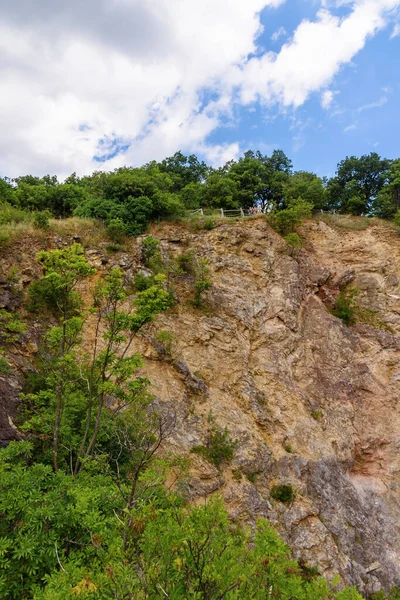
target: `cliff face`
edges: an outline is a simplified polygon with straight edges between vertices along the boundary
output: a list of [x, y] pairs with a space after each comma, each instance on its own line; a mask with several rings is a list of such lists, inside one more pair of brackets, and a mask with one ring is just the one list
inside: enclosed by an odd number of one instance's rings
[[[219, 470], [199, 455], [193, 453], [190, 475], [184, 490], [195, 502], [218, 490], [232, 516], [250, 524], [264, 516], [274, 524], [297, 557], [329, 578], [338, 572], [346, 583], [355, 585], [365, 594], [400, 583], [400, 407], [398, 402], [400, 374], [400, 238], [396, 231], [379, 224], [360, 231], [339, 229], [318, 220], [309, 221], [301, 229], [305, 247], [292, 257], [282, 239], [260, 219], [218, 226], [215, 230], [192, 233], [180, 226], [164, 225], [152, 233], [160, 239], [163, 252], [173, 256], [189, 248], [209, 259], [213, 285], [208, 293], [206, 310], [197, 310], [185, 301], [185, 284], [182, 280], [181, 302], [169, 312], [161, 315], [138, 344], [146, 359], [144, 373], [150, 378], [157, 403], [175, 415], [176, 425], [167, 443], [171, 451], [188, 454], [193, 446], [206, 444], [210, 410], [218, 427], [228, 427], [230, 436], [238, 441], [232, 462]], [[346, 281], [360, 288], [359, 305], [376, 311], [369, 325], [360, 323], [350, 328], [327, 310]], [[115, 254], [107, 263], [96, 249], [89, 249], [88, 258], [104, 271], [113, 263], [125, 269], [128, 280], [140, 265], [140, 240], [132, 242], [129, 252]], [[155, 330], [169, 330], [174, 334], [173, 359], [165, 358], [154, 340]], [[288, 505], [271, 499], [271, 486], [290, 483], [296, 490], [296, 500]]]

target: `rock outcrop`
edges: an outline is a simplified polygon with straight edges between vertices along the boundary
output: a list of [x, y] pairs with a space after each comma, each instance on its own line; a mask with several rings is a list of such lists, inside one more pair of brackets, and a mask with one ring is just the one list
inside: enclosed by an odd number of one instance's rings
[[[161, 316], [134, 348], [145, 356], [144, 374], [150, 378], [157, 403], [174, 416], [175, 427], [168, 441], [168, 449], [178, 454], [189, 454], [193, 446], [205, 445], [211, 420], [237, 440], [233, 461], [219, 469], [198, 454], [192, 454], [191, 471], [182, 488], [195, 503], [213, 492], [221, 494], [232, 517], [253, 524], [258, 517], [266, 517], [274, 524], [297, 558], [329, 578], [338, 572], [344, 582], [356, 585], [364, 595], [400, 584], [400, 419], [399, 391], [400, 371], [400, 236], [390, 225], [374, 224], [361, 231], [340, 229], [318, 220], [309, 221], [300, 229], [305, 246], [293, 256], [283, 240], [260, 219], [220, 225], [211, 231], [190, 232], [182, 226], [165, 224], [154, 230], [164, 253], [174, 256], [189, 248], [208, 260], [213, 279], [205, 310], [197, 310], [186, 300], [187, 284], [183, 284], [178, 305]], [[357, 300], [371, 318], [349, 328], [329, 312], [338, 294], [350, 283], [361, 290]], [[132, 241], [127, 251], [105, 258], [101, 248], [89, 248], [88, 259], [102, 271], [116, 264], [125, 270], [128, 283], [140, 265], [140, 239]], [[273, 485], [290, 484], [297, 493], [290, 505], [277, 502], [269, 494]], [[154, 342], [156, 329], [171, 330], [175, 339], [170, 357]], [[1, 381], [0, 393], [12, 394], [3, 387], [15, 385]]]

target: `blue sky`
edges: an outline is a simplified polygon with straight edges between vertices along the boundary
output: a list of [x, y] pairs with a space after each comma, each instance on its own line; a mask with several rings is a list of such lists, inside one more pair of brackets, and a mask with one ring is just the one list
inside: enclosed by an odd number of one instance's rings
[[0, 143], [0, 175], [57, 173], [61, 178], [75, 171], [80, 175], [101, 168], [112, 169], [122, 165], [138, 165], [173, 154], [177, 150], [195, 154], [217, 166], [251, 148], [267, 154], [280, 147], [292, 158], [295, 169], [311, 170], [321, 175], [333, 175], [337, 162], [347, 155], [359, 155], [373, 151], [388, 157], [398, 157], [399, 117], [400, 0], [205, 0], [112, 0], [42, 0], [34, 5], [28, 0], [15, 0], [0, 7], [0, 108], [3, 122]]
[[[283, 111], [278, 107], [266, 109], [258, 105], [239, 109], [233, 126], [217, 128], [209, 138], [215, 143], [232, 142], [239, 139], [242, 147], [258, 149], [268, 154], [272, 148], [282, 148], [292, 159], [296, 170], [311, 170], [322, 176], [334, 174], [336, 164], [346, 156], [377, 152], [383, 156], [394, 158], [400, 156], [399, 138], [400, 126], [400, 34], [390, 39], [395, 25], [389, 24], [385, 29], [367, 41], [364, 48], [357, 53], [350, 63], [343, 65], [329, 86], [335, 92], [334, 99], [328, 110], [322, 108], [319, 93], [314, 94], [301, 106], [294, 110]], [[269, 9], [263, 11], [261, 21], [265, 30], [258, 39], [258, 44], [278, 53], [281, 47], [293, 34], [300, 21], [306, 18], [314, 19], [316, 3], [303, 0], [294, 0], [273, 10]], [[270, 38], [283, 27], [286, 31], [275, 41]], [[335, 13], [345, 15], [346, 11], [342, 7]]]

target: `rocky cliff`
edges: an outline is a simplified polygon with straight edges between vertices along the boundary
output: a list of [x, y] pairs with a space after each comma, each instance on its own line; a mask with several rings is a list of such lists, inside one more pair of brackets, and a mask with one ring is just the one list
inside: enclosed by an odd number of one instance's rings
[[[337, 572], [346, 583], [356, 585], [365, 595], [400, 583], [400, 407], [398, 402], [400, 374], [400, 233], [384, 224], [374, 223], [362, 230], [340, 228], [330, 221], [312, 220], [301, 226], [304, 247], [293, 254], [262, 218], [221, 225], [210, 231], [191, 232], [183, 226], [165, 224], [151, 232], [160, 240], [163, 255], [173, 257], [190, 248], [208, 260], [213, 279], [204, 311], [196, 309], [186, 300], [188, 284], [183, 277], [177, 284], [180, 301], [172, 310], [159, 316], [136, 346], [146, 357], [144, 372], [150, 379], [157, 404], [174, 415], [176, 424], [168, 441], [168, 450], [187, 455], [194, 446], [205, 445], [210, 426], [210, 410], [217, 427], [228, 427], [230, 437], [237, 441], [232, 462], [219, 469], [198, 454], [191, 454], [190, 476], [184, 483], [184, 492], [198, 503], [213, 492], [221, 494], [232, 517], [252, 524], [259, 517], [266, 517], [274, 524], [297, 558], [329, 578]], [[128, 282], [140, 265], [140, 239], [131, 241], [128, 251], [107, 256], [101, 246], [87, 243], [87, 257], [101, 272], [116, 264], [124, 268]], [[341, 288], [350, 282], [361, 291], [356, 302], [367, 309], [365, 322], [348, 327], [329, 310]], [[35, 278], [34, 255], [42, 241], [18, 246], [2, 259], [4, 274], [18, 254], [23, 264]], [[296, 491], [295, 501], [287, 504], [273, 500], [269, 494], [273, 485], [291, 484]], [[174, 333], [171, 355], [167, 356], [154, 337], [160, 328]], [[9, 385], [15, 397], [19, 384], [15, 376], [0, 378], [0, 393]], [[68, 236], [50, 239], [51, 244], [68, 243]], [[24, 362], [14, 354], [15, 369]], [[5, 429], [12, 411], [8, 404]]]

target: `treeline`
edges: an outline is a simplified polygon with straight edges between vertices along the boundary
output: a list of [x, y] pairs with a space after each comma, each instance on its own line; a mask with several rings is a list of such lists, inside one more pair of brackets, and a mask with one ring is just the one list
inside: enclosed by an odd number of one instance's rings
[[122, 167], [110, 172], [96, 171], [91, 175], [80, 178], [74, 173], [60, 183], [55, 176], [36, 177], [31, 175], [22, 176], [15, 179], [0, 179], [0, 199], [3, 209], [3, 219], [17, 218], [15, 211], [47, 211], [55, 217], [79, 216], [97, 218], [131, 236], [142, 233], [150, 221], [184, 216], [185, 211], [200, 208], [247, 209], [255, 205], [274, 213], [302, 206], [305, 215], [311, 209], [319, 209], [355, 215], [364, 215], [393, 219], [400, 208], [400, 159], [390, 160], [382, 158], [376, 153], [357, 157], [347, 157], [338, 164], [335, 176], [329, 179], [320, 177], [308, 171], [293, 171], [292, 163], [282, 150], [274, 150], [270, 156], [248, 150], [238, 161], [230, 161], [218, 169], [209, 166], [194, 155], [186, 156], [179, 152], [159, 162], [153, 161], [139, 168]]

